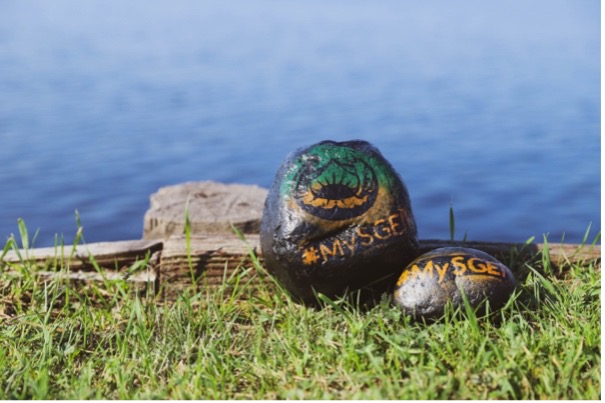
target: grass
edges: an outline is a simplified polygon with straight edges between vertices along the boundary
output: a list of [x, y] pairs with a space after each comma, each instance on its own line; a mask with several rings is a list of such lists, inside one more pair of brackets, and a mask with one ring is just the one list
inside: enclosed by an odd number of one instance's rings
[[[91, 283], [76, 283], [60, 277], [42, 282], [33, 266], [0, 272], [0, 399], [450, 399], [599, 399], [601, 395], [600, 316], [600, 269], [589, 263], [552, 275], [547, 263], [545, 267], [526, 264], [519, 277], [521, 287], [505, 308], [486, 317], [477, 317], [471, 309], [448, 310], [443, 320], [430, 324], [412, 322], [386, 299], [371, 309], [358, 309], [353, 303], [322, 298], [324, 309], [316, 310], [293, 304], [270, 280], [254, 286], [243, 281], [251, 268], [242, 267], [226, 280], [224, 286], [207, 291], [186, 290], [176, 301], [168, 302], [140, 292], [123, 279]], [[69, 270], [65, 262], [57, 261], [52, 268], [60, 273]], [[10, 238], [4, 250], [15, 249], [17, 240]], [[256, 276], [265, 276], [262, 267], [255, 261]], [[24, 224], [20, 236], [28, 236]]]

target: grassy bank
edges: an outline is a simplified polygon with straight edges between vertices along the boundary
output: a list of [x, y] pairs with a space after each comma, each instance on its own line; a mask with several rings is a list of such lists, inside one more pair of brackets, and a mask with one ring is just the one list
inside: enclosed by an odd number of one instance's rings
[[[449, 311], [441, 322], [431, 324], [413, 323], [385, 298], [380, 304], [366, 311], [346, 302], [325, 300], [325, 309], [314, 310], [291, 303], [278, 288], [269, 283], [252, 286], [241, 281], [248, 268], [244, 267], [213, 292], [190, 290], [173, 303], [136, 292], [132, 284], [119, 280], [91, 283], [76, 283], [59, 278], [46, 282], [37, 277], [32, 266], [0, 273], [0, 398], [87, 399], [154, 399], [239, 399], [309, 398], [318, 399], [479, 399], [599, 399], [601, 386], [600, 325], [600, 269], [589, 263], [570, 267], [565, 273], [552, 273], [550, 266], [525, 265], [519, 276], [521, 288], [505, 308], [487, 318], [477, 318], [472, 311]], [[67, 270], [59, 262], [53, 270]], [[11, 239], [5, 249], [15, 247]]]

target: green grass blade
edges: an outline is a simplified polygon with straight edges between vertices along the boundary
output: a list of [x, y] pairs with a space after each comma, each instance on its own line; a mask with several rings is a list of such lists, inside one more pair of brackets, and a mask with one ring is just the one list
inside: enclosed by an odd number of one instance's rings
[[597, 231], [599, 232], [596, 234], [595, 238], [592, 243], [592, 246], [594, 246], [600, 241], [601, 235], [601, 231]]
[[12, 237], [9, 237], [0, 255], [0, 262], [8, 252], [10, 250], [13, 248], [13, 243], [14, 241]]
[[28, 232], [27, 227], [24, 220], [20, 217], [18, 220], [18, 228], [20, 235], [21, 240], [22, 248], [27, 251], [29, 248], [29, 236]]
[[591, 228], [592, 222], [590, 222], [586, 231], [584, 235], [580, 244], [580, 245], [584, 246], [586, 243], [588, 239], [589, 233]]

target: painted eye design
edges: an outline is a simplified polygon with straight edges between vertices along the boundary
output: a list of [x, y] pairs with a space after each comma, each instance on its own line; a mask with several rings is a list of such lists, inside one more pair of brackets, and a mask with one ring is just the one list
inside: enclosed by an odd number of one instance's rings
[[331, 159], [323, 165], [319, 159], [309, 160], [298, 176], [296, 187], [296, 197], [298, 205], [304, 210], [313, 215], [323, 219], [335, 221], [349, 219], [363, 214], [374, 204], [378, 191], [378, 183], [373, 169], [365, 162], [357, 157], [346, 161]]

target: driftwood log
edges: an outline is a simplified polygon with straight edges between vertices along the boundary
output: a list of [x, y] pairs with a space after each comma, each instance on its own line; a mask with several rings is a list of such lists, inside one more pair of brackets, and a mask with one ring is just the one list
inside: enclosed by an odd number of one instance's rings
[[[266, 189], [247, 185], [226, 185], [214, 182], [192, 182], [161, 189], [151, 196], [151, 206], [144, 218], [144, 240], [94, 243], [83, 245], [23, 250], [10, 250], [0, 257], [0, 273], [8, 271], [16, 274], [25, 269], [45, 279], [61, 276], [76, 281], [102, 281], [120, 279], [135, 283], [138, 288], [150, 289], [171, 299], [193, 284], [200, 288], [212, 289], [222, 284], [239, 267], [251, 268], [245, 278], [252, 284], [268, 280], [267, 276], [257, 276], [253, 262], [256, 258], [262, 264], [258, 233]], [[593, 263], [600, 268], [601, 250], [600, 245], [544, 244], [527, 244], [480, 242], [453, 242], [441, 240], [420, 240], [420, 253], [447, 246], [467, 246], [487, 252], [505, 263], [517, 274], [522, 273], [525, 262], [539, 265], [546, 260], [554, 267], [562, 269], [571, 264]], [[188, 211], [191, 238], [184, 237], [186, 207]], [[233, 226], [245, 235], [245, 241], [234, 235]]]
[[243, 233], [259, 233], [260, 223], [265, 198], [268, 191], [255, 185], [226, 184], [209, 181], [204, 182], [192, 182], [160, 188], [158, 192], [151, 195], [149, 208], [144, 217], [143, 239], [165, 239], [174, 234], [184, 234], [186, 210], [188, 214], [190, 228], [192, 233], [205, 233], [228, 234], [233, 233], [232, 226], [236, 228]]

